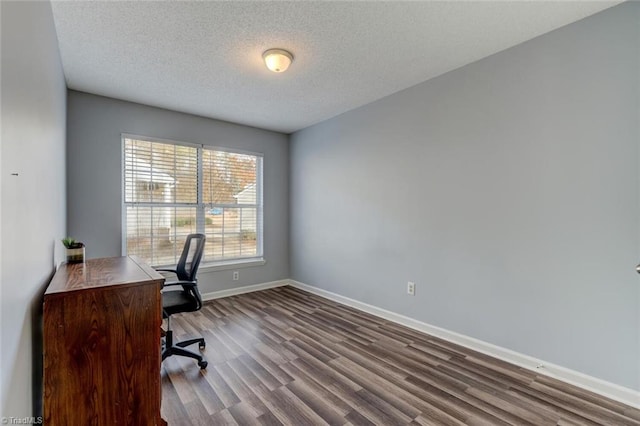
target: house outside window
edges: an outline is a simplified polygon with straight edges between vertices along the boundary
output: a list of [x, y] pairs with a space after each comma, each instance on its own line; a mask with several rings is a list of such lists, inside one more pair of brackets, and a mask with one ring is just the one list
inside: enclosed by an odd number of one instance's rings
[[136, 255], [155, 267], [176, 264], [181, 252], [187, 235], [191, 233], [204, 233], [207, 237], [203, 265], [237, 263], [263, 259], [262, 203], [262, 155], [206, 146], [179, 143], [127, 135], [123, 135], [123, 224], [122, 229], [123, 255]]

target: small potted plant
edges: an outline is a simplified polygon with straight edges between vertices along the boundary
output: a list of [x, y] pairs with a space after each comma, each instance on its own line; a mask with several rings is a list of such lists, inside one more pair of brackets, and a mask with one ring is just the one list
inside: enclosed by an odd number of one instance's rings
[[75, 238], [67, 237], [62, 240], [62, 242], [66, 249], [66, 255], [67, 263], [83, 263], [85, 256], [85, 245], [81, 242], [76, 241]]

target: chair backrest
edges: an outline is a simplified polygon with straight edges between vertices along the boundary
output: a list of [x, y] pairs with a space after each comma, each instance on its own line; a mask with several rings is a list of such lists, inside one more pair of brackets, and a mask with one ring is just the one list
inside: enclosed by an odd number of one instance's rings
[[183, 250], [176, 268], [176, 274], [178, 279], [182, 281], [195, 281], [200, 262], [203, 256], [206, 237], [204, 234], [191, 234], [187, 236]]

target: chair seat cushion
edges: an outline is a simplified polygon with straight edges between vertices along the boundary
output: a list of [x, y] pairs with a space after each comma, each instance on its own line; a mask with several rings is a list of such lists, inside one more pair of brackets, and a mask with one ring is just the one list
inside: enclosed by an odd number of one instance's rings
[[171, 315], [175, 313], [186, 312], [192, 312], [198, 310], [198, 301], [188, 292], [182, 290], [178, 291], [162, 291], [162, 298], [163, 310], [167, 315]]

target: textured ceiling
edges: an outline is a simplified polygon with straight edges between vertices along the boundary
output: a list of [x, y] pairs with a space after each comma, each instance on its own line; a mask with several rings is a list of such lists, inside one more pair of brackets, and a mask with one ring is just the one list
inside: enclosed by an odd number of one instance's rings
[[[287, 133], [295, 131], [373, 101], [595, 13], [620, 2], [534, 2], [516, 1], [446, 2], [239, 2], [53, 1], [53, 8], [63, 66], [68, 86], [73, 89]], [[287, 73], [273, 74], [264, 67], [261, 55], [267, 48], [285, 48], [295, 55], [294, 61]]]

